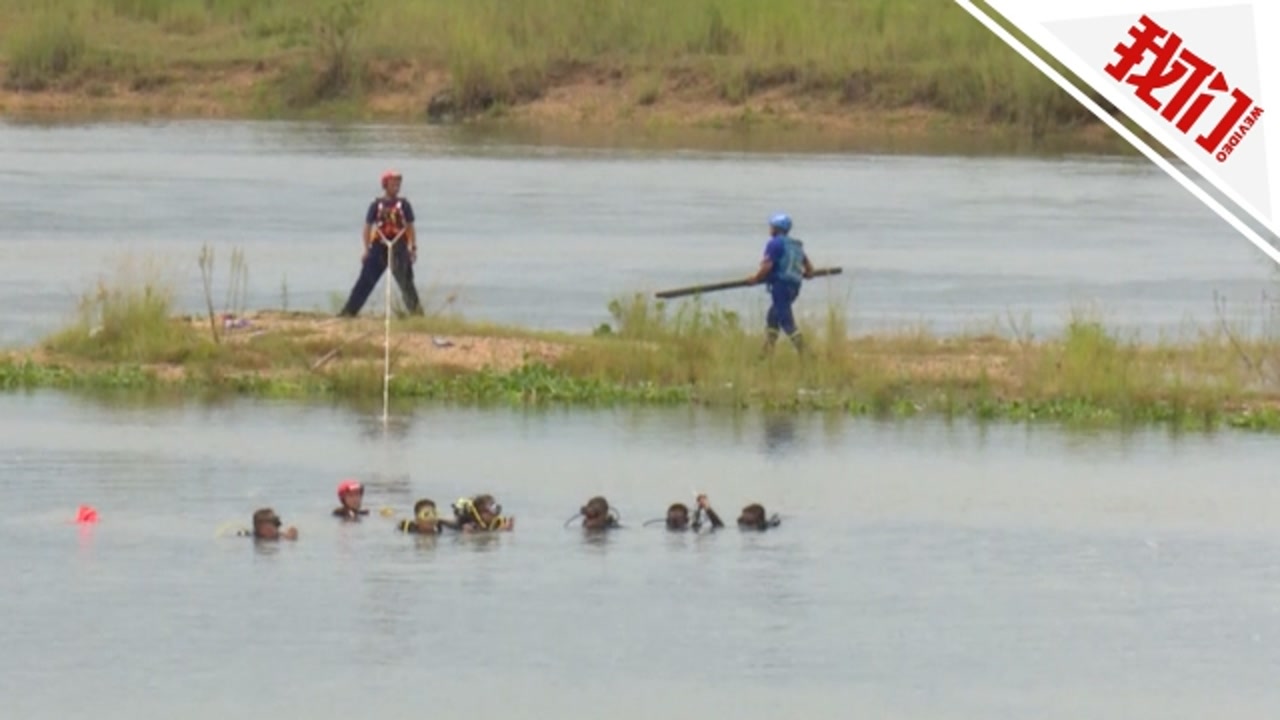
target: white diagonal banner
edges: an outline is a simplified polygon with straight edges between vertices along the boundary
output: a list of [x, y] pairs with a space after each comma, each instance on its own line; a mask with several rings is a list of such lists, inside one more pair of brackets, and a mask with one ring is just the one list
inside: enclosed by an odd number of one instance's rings
[[[1272, 180], [1271, 172], [1280, 165], [1280, 130], [1268, 137], [1269, 113], [1268, 101], [1280, 97], [1280, 48], [1264, 40], [1280, 32], [1280, 0], [985, 0], [986, 4], [1123, 113], [1263, 227], [1279, 237], [1280, 179]], [[1280, 252], [1243, 221], [1133, 134], [969, 0], [955, 0], [1026, 58], [1278, 263]]]

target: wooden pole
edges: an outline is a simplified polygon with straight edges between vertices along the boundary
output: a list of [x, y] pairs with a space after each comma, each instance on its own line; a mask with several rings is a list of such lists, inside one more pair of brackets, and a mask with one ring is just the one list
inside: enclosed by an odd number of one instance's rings
[[[746, 279], [699, 285], [662, 291], [655, 294], [657, 298], [666, 299], [717, 291], [751, 286], [753, 283]], [[838, 267], [815, 269], [812, 277], [834, 276], [842, 273], [842, 268]]]

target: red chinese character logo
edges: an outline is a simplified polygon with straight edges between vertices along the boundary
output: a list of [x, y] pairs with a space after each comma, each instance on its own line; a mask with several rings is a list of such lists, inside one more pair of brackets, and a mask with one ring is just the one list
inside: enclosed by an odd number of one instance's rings
[[[1186, 135], [1215, 100], [1229, 92], [1232, 102], [1211, 131], [1195, 138], [1198, 145], [1223, 162], [1261, 115], [1262, 109], [1257, 107], [1245, 117], [1254, 100], [1240, 89], [1230, 87], [1224, 74], [1212, 64], [1184, 47], [1180, 36], [1163, 28], [1144, 14], [1137, 24], [1128, 30], [1132, 44], [1118, 43], [1114, 49], [1119, 58], [1103, 68], [1111, 77], [1134, 87], [1134, 95], [1154, 110], [1158, 110], [1165, 120], [1172, 122], [1182, 113], [1174, 126]], [[1154, 91], [1172, 86], [1181, 81], [1181, 85], [1170, 99], [1163, 103], [1153, 95]], [[1146, 72], [1134, 72], [1135, 68], [1149, 56], [1154, 56]], [[1234, 126], [1236, 131], [1224, 147], [1224, 142]]]

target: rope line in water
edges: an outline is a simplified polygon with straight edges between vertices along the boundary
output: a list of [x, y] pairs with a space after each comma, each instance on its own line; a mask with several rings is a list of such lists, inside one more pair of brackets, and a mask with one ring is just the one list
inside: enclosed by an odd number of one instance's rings
[[382, 420], [385, 427], [389, 420], [389, 380], [390, 376], [389, 363], [390, 309], [391, 301], [391, 285], [394, 279], [392, 267], [394, 247], [406, 231], [402, 229], [395, 237], [389, 240], [378, 230], [379, 238], [386, 248], [387, 266], [384, 275], [384, 372], [383, 395], [383, 411]]

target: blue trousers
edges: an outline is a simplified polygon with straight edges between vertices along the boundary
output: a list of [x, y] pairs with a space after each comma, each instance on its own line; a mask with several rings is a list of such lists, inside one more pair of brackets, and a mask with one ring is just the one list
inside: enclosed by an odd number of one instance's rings
[[[375, 242], [369, 249], [358, 278], [352, 289], [347, 302], [340, 314], [347, 316], [354, 316], [358, 314], [379, 280], [387, 269], [387, 249], [384, 243]], [[407, 244], [403, 240], [393, 245], [392, 256], [392, 275], [400, 289], [402, 297], [409, 312], [416, 314], [421, 312], [420, 302], [414, 283], [414, 277]]]
[[797, 330], [792, 307], [800, 292], [800, 285], [789, 283], [774, 283], [769, 288], [772, 301], [766, 319], [766, 325], [769, 330], [774, 332], [781, 330], [789, 336], [796, 334]]

